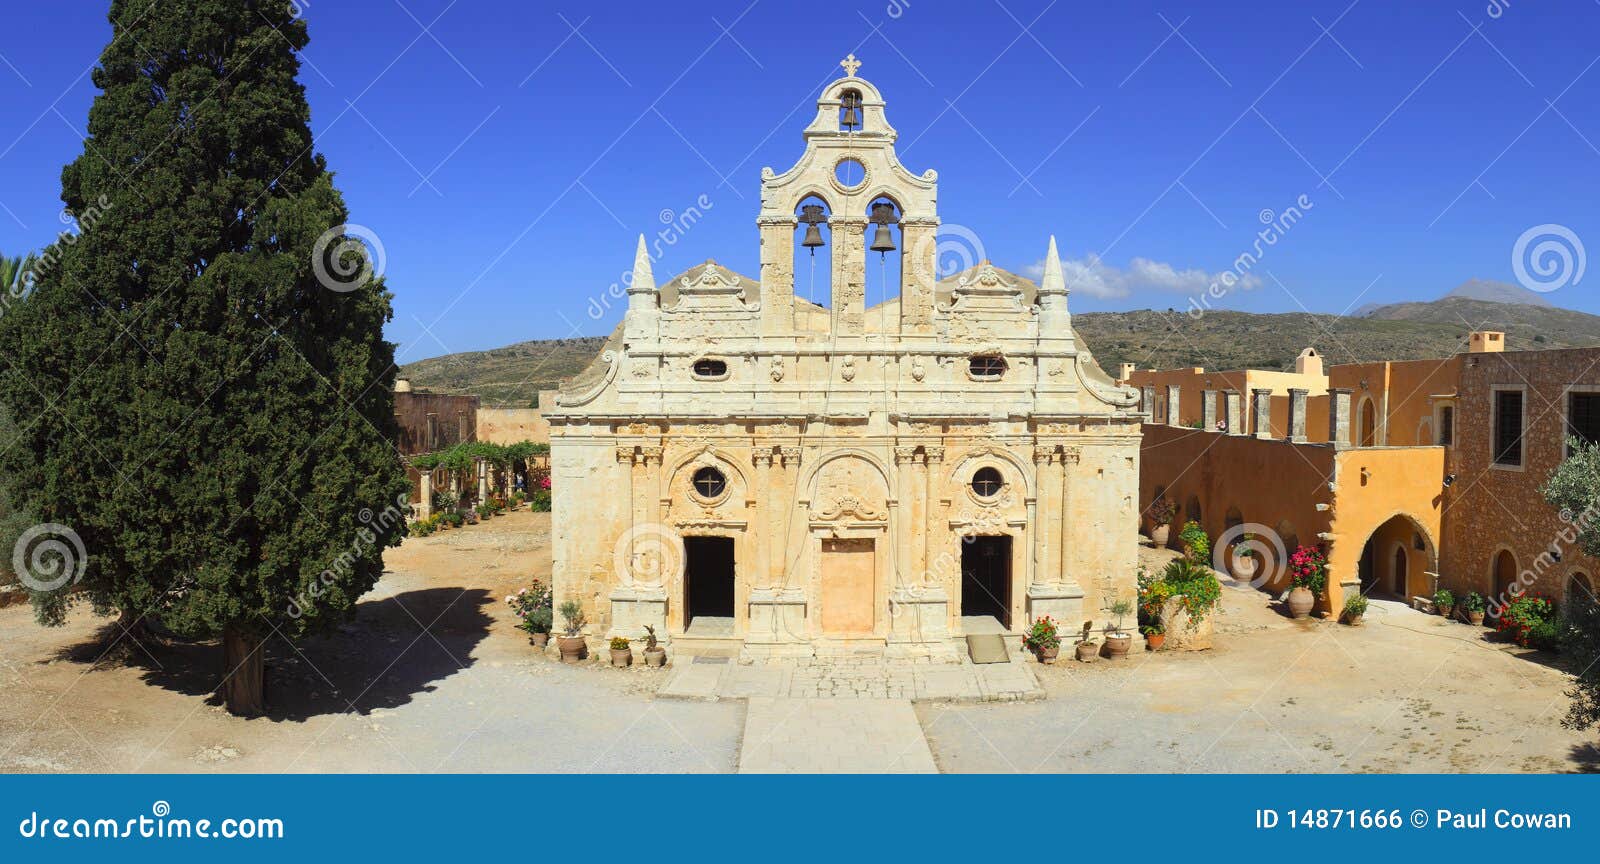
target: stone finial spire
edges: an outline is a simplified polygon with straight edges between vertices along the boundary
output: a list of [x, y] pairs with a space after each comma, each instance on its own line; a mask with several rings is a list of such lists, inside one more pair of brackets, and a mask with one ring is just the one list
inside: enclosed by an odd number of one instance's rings
[[1059, 258], [1055, 236], [1051, 235], [1046, 259], [1044, 263], [1044, 272], [1038, 293], [1042, 296], [1065, 296], [1069, 293], [1065, 283], [1062, 266]]
[[638, 243], [631, 281], [627, 293], [632, 294], [656, 293], [656, 287], [645, 237], [641, 233]]

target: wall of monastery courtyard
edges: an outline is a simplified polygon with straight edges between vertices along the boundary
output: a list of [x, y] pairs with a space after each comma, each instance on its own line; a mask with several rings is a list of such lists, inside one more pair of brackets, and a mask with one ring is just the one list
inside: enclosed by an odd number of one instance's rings
[[[1584, 554], [1572, 539], [1572, 525], [1545, 501], [1540, 489], [1564, 458], [1569, 390], [1600, 391], [1600, 348], [1547, 351], [1469, 354], [1463, 359], [1458, 400], [1455, 445], [1450, 448], [1448, 471], [1457, 478], [1446, 494], [1447, 528], [1442, 561], [1444, 583], [1459, 591], [1475, 590], [1493, 599], [1512, 580], [1523, 579], [1530, 589], [1559, 602], [1568, 602], [1573, 575], [1581, 576], [1592, 589], [1600, 572], [1600, 562]], [[1494, 391], [1504, 389], [1524, 394], [1523, 465], [1514, 467], [1492, 465]]]

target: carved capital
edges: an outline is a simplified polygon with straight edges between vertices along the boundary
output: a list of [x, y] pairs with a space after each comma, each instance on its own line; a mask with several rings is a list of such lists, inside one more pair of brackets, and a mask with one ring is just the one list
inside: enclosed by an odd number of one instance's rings
[[784, 465], [791, 467], [798, 466], [801, 462], [801, 448], [796, 446], [784, 446], [779, 448], [779, 454]]
[[916, 461], [916, 446], [896, 446], [894, 449], [896, 464], [903, 464], [911, 463]]
[[642, 464], [648, 465], [652, 464], [661, 465], [663, 456], [663, 449], [661, 446], [649, 445], [641, 445], [639, 449], [640, 460]]
[[631, 446], [617, 446], [615, 449], [615, 457], [617, 462], [632, 464], [635, 457], [635, 448]]
[[1064, 463], [1076, 465], [1081, 461], [1081, 450], [1076, 447], [1062, 447], [1062, 458]]
[[1035, 445], [1033, 453], [1033, 461], [1037, 464], [1050, 464], [1056, 457], [1057, 446], [1053, 445]]
[[943, 446], [926, 446], [924, 449], [929, 463], [941, 463], [944, 461], [945, 449]]
[[771, 450], [759, 449], [752, 453], [753, 463], [757, 466], [766, 466], [770, 467], [774, 461], [774, 454]]

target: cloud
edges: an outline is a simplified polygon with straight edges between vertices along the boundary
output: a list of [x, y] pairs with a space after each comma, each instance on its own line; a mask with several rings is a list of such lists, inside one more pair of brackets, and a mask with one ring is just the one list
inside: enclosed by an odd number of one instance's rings
[[[1179, 269], [1170, 264], [1139, 257], [1133, 258], [1124, 270], [1107, 264], [1090, 254], [1081, 259], [1062, 259], [1062, 265], [1066, 283], [1070, 291], [1100, 298], [1122, 298], [1141, 291], [1157, 291], [1190, 295], [1204, 293], [1213, 283], [1227, 275], [1234, 288], [1253, 289], [1262, 285], [1260, 278], [1246, 272], [1241, 276], [1232, 270], [1211, 274], [1197, 268]], [[1026, 268], [1027, 274], [1036, 281], [1043, 276], [1043, 260]]]

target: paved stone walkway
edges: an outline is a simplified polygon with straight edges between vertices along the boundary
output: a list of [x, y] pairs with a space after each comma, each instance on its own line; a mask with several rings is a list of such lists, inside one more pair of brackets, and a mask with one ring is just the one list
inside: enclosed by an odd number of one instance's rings
[[763, 697], [829, 699], [901, 699], [923, 701], [990, 702], [1044, 698], [1044, 693], [1031, 670], [1023, 663], [974, 664], [968, 663], [924, 663], [876, 658], [775, 660], [741, 666], [727, 658], [699, 657], [677, 665], [657, 695], [669, 698], [712, 700]]
[[937, 773], [932, 753], [911, 703], [905, 699], [835, 699], [750, 697], [739, 761], [739, 773]]

